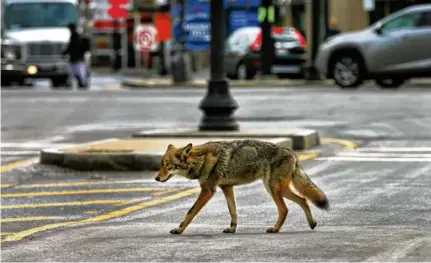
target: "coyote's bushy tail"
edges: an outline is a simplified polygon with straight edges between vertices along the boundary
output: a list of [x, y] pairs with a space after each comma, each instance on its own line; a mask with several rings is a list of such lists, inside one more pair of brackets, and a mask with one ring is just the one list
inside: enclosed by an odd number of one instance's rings
[[320, 209], [329, 210], [329, 203], [327, 198], [323, 191], [313, 183], [303, 169], [301, 165], [297, 165], [296, 170], [292, 177], [292, 181], [293, 185], [298, 192], [304, 197], [308, 199]]

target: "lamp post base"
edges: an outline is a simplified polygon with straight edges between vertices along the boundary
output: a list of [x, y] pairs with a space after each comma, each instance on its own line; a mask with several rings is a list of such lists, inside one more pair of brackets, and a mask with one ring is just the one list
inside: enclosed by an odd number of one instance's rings
[[204, 131], [230, 131], [239, 130], [239, 126], [234, 117], [233, 113], [238, 107], [237, 103], [231, 95], [229, 91], [229, 85], [226, 79], [220, 80], [210, 80], [208, 84], [208, 90], [207, 94], [198, 107], [204, 112], [204, 114], [199, 125], [199, 130]]

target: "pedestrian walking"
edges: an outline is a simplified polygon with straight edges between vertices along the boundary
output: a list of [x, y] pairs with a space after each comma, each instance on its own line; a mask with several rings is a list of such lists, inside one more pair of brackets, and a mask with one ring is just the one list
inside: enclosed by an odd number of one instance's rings
[[86, 88], [88, 84], [87, 67], [85, 60], [85, 54], [89, 49], [89, 44], [87, 40], [80, 35], [77, 31], [75, 24], [69, 24], [68, 27], [71, 33], [69, 42], [67, 48], [64, 50], [63, 55], [69, 55], [70, 70], [69, 77], [71, 84], [71, 78], [74, 77], [77, 79], [79, 89], [80, 88]]
[[329, 24], [329, 25], [325, 39], [329, 39], [328, 38], [339, 34], [342, 33], [342, 32], [339, 27], [337, 21], [335, 17], [331, 17]]

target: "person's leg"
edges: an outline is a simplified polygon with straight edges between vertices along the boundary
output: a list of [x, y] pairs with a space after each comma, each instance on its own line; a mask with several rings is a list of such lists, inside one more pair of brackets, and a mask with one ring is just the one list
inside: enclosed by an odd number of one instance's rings
[[80, 87], [85, 87], [87, 83], [87, 78], [86, 63], [82, 61], [83, 62], [77, 62], [76, 64], [75, 73], [76, 78], [77, 76], [78, 82]]

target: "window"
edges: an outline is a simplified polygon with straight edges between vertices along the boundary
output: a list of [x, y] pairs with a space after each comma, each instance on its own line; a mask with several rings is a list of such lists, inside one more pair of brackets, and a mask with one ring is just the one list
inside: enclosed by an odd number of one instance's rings
[[418, 27], [431, 27], [431, 11], [427, 12], [423, 13], [423, 14], [419, 20], [417, 24]]
[[416, 27], [418, 22], [421, 15], [421, 13], [416, 13], [412, 14], [408, 14], [400, 16], [389, 21], [384, 24], [382, 28], [382, 31], [386, 33], [405, 29], [410, 29]]
[[5, 16], [5, 25], [7, 29], [35, 28], [46, 27], [65, 27], [70, 23], [77, 23], [79, 18], [78, 7], [70, 3], [48, 2], [32, 2], [28, 3], [21, 3], [11, 4], [6, 7]]

